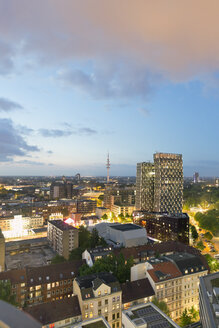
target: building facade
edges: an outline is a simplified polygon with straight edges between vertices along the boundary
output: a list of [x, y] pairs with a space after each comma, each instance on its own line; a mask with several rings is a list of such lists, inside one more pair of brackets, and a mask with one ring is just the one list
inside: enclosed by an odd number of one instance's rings
[[3, 234], [2, 233], [1, 228], [0, 231], [0, 272], [5, 270], [5, 239]]
[[77, 294], [82, 314], [82, 320], [85, 320], [89, 318], [95, 318], [103, 316], [109, 324], [111, 328], [122, 328], [121, 320], [122, 300], [122, 293], [121, 288], [119, 283], [113, 275], [109, 273], [99, 273], [83, 277], [79, 277], [75, 278], [73, 285], [73, 291], [75, 296]]
[[78, 239], [78, 229], [66, 223], [61, 220], [51, 220], [53, 221], [48, 221], [48, 230], [47, 237], [51, 244], [53, 249], [60, 255], [67, 259], [69, 258], [70, 251], [78, 247], [79, 240]]
[[136, 186], [136, 209], [139, 210], [153, 211], [154, 207], [154, 179], [155, 173], [154, 168], [154, 164], [149, 162], [144, 162], [142, 163], [138, 163], [137, 165]]

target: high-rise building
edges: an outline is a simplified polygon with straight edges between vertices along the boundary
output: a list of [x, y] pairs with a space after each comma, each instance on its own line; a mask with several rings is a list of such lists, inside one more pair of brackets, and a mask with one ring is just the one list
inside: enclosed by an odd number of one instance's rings
[[47, 237], [51, 243], [54, 250], [60, 255], [67, 259], [69, 258], [70, 251], [76, 248], [78, 248], [78, 229], [77, 229], [61, 220], [54, 220], [52, 221], [48, 221], [48, 232]]
[[177, 214], [182, 212], [183, 190], [183, 168], [182, 155], [178, 154], [156, 153], [154, 156], [155, 176], [154, 189], [154, 210], [157, 212], [165, 212], [173, 214]]
[[137, 166], [136, 189], [136, 210], [142, 210], [160, 212], [174, 214], [178, 214], [182, 212], [183, 188], [183, 169], [182, 154], [155, 153], [154, 156], [154, 163], [138, 163]]
[[55, 182], [51, 184], [50, 189], [50, 198], [53, 199], [58, 199], [65, 198], [72, 199], [73, 189], [73, 184], [69, 182], [66, 182], [63, 178], [63, 181], [61, 182]]
[[138, 163], [137, 166], [136, 187], [136, 209], [140, 210], [153, 211], [154, 205], [154, 179], [155, 173], [154, 168], [154, 164], [149, 162], [144, 162], [142, 163]]
[[193, 176], [193, 181], [194, 183], [198, 183], [200, 181], [199, 178], [199, 173], [197, 172], [195, 172]]

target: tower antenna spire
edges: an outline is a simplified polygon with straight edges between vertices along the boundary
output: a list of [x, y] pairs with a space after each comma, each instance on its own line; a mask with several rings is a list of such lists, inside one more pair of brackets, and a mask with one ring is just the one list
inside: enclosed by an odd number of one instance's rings
[[109, 182], [109, 173], [110, 165], [109, 152], [108, 152], [106, 165], [107, 171], [107, 185]]

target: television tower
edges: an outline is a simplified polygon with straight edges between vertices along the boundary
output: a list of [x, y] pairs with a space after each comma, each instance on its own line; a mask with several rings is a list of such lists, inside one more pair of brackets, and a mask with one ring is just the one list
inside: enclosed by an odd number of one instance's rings
[[109, 153], [108, 153], [106, 166], [107, 170], [107, 185], [109, 182], [109, 172], [110, 166]]

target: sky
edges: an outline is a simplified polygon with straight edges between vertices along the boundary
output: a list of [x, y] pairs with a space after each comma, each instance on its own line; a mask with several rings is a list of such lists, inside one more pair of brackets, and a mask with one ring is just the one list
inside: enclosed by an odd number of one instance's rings
[[78, 0], [0, 0], [0, 175], [74, 175], [79, 172], [83, 175], [106, 175], [106, 158], [109, 151], [111, 164], [110, 175], [136, 175], [136, 162], [152, 161], [154, 152], [179, 153], [183, 155], [185, 176], [192, 176], [196, 170], [202, 176], [219, 176], [219, 24], [218, 16], [219, 8], [219, 0], [186, 0], [182, 1], [170, 0], [88, 0], [84, 1]]

